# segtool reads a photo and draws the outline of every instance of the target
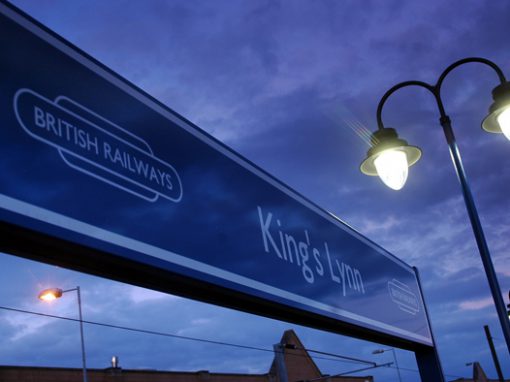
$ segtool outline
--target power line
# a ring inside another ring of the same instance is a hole
[[[293,344],[284,344],[285,348],[290,349],[299,350],[303,350],[309,352],[326,355],[330,356],[337,357],[354,362],[358,363],[362,363],[369,364],[373,366],[376,366],[376,362],[368,361],[352,357],[338,355],[336,354],[326,352],[310,349],[300,348]]]
[[[388,362],[390,363],[380,364],[375,364],[372,366],[367,367],[341,373],[333,375],[329,375],[309,380],[306,382],[314,382],[345,375],[351,374],[359,372],[373,369],[381,367],[387,367],[391,366],[394,362]]]
[[[417,373],[419,373],[419,370],[402,367],[399,367],[400,370]],[[454,375],[445,374],[443,375],[447,377],[458,378],[463,378],[462,376]],[[389,365],[388,368],[398,369],[397,368],[396,366]]]
[[[93,325],[128,331],[161,336],[185,340],[206,343],[216,345],[232,347],[265,352],[270,353],[275,353],[274,349],[261,348],[247,345],[236,344],[220,341],[211,340],[162,332],[143,329],[134,328],[111,324],[85,320],[82,320],[83,323]],[[336,359],[317,356],[310,356],[311,358],[346,363],[369,363],[375,365],[370,368],[375,368],[385,366],[391,368],[395,368],[391,363],[378,365],[374,362],[366,361],[341,355],[310,349],[287,346],[291,344],[286,344],[286,347],[304,351],[327,355],[334,357]],[[75,322],[80,322],[80,320],[73,318],[20,309],[0,306],[0,309],[15,312],[28,314],[57,319]],[[419,370],[400,367],[401,370],[418,373]],[[306,357],[305,355],[292,353],[286,353],[287,355],[299,357]],[[462,377],[455,375],[451,375],[445,374],[445,376],[458,378]],[[353,373],[354,371],[347,373]],[[340,374],[333,376],[339,376]]]
[[[236,344],[220,341],[210,340],[201,338],[185,336],[157,331],[135,328],[86,320],[82,320],[83,323],[93,325],[128,331],[161,336],[205,343],[216,345],[233,347],[238,348],[274,353],[274,349],[261,348],[247,345]],[[0,306],[0,309],[15,312],[35,315],[45,317],[75,322],[80,322],[80,319],[54,315],[38,312],[2,306]],[[338,358],[337,359],[315,356],[310,358],[339,362],[350,363],[359,363],[360,361],[355,361],[353,358],[331,353],[324,353]],[[285,353],[289,355],[300,357],[307,357],[302,354]]]

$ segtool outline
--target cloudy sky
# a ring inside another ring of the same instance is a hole
[[[380,98],[392,85],[405,80],[419,80],[434,83],[443,69],[458,59],[477,55],[494,61],[510,76],[510,53],[508,46],[510,3],[503,1],[297,1],[229,0],[201,1],[83,1],[17,0],[12,3],[181,115],[407,263],[418,267],[444,371],[450,379],[471,374],[468,362],[479,361],[490,376],[496,376],[482,325],[489,324],[505,375],[510,377],[510,362],[443,133],[433,98],[422,89],[405,89],[394,95],[386,104],[382,119],[409,142],[422,148],[424,158],[410,170],[406,186],[398,193],[385,187],[378,179],[364,176],[357,170],[369,147],[359,130],[375,130],[375,111]],[[0,270],[2,306],[76,318],[76,300],[70,295],[47,306],[34,297],[45,287],[82,288],[83,315],[88,320],[269,349],[287,328],[294,328],[308,348],[389,363],[392,354],[371,355],[380,345],[323,332],[184,299],[2,254]],[[481,64],[469,64],[453,72],[444,83],[443,100],[452,120],[506,304],[510,287],[509,214],[510,169],[506,164],[510,143],[501,135],[486,135],[479,126],[491,102],[491,91],[498,83],[495,73]],[[118,355],[122,367],[170,370],[209,370],[215,372],[267,372],[273,355],[268,352],[240,349],[88,325],[84,326],[89,367],[106,368],[112,355]],[[79,337],[76,323],[4,310],[0,311],[0,329],[5,346],[0,347],[0,364],[80,367]],[[412,352],[397,350],[403,381],[419,381]],[[322,372],[331,374],[356,369],[358,365],[318,359]],[[394,381],[395,369],[373,371],[378,381]]]

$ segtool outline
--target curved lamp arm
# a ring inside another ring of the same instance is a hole
[[[382,121],[382,110],[385,103],[390,96],[399,89],[410,86],[417,86],[422,87],[430,91],[434,96],[440,112],[441,119],[446,119],[447,117],[441,97],[441,88],[444,81],[448,74],[456,68],[467,63],[480,63],[490,67],[495,71],[501,84],[506,83],[506,78],[503,72],[498,65],[488,59],[477,57],[470,57],[455,62],[449,66],[443,71],[435,85],[433,86],[425,82],[419,81],[406,81],[398,84],[389,89],[383,96],[378,104],[377,113],[377,121],[378,129],[384,129],[384,125]]]
[[[491,61],[487,59],[478,57],[469,57],[471,58],[466,58],[455,62],[445,69],[439,78],[435,86],[439,94],[443,82],[447,75],[454,69],[464,64],[469,63],[479,63],[484,64],[490,67],[495,71],[498,76],[501,83],[502,84],[506,82],[506,78],[503,72],[498,65]]]
[[[377,108],[377,121],[378,129],[380,130],[384,129],[384,125],[382,121],[382,110],[384,105],[387,100],[393,93],[402,88],[410,86],[417,86],[425,88],[431,92],[435,95],[434,86],[424,82],[420,81],[406,81],[398,84],[389,89],[383,96],[380,101]]]

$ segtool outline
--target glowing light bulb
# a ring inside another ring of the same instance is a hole
[[[39,293],[38,298],[42,300],[47,302],[52,301],[62,296],[63,292],[61,289],[57,288],[52,288],[44,290],[43,291]]]
[[[510,140],[510,107],[508,107],[501,113],[497,116],[497,121],[502,131],[506,138]]]
[[[404,185],[407,179],[408,173],[408,165],[406,153],[403,151],[393,149],[384,151],[373,161],[378,174],[382,181],[389,187],[395,190],[400,190]]]
[[[52,301],[56,299],[57,298],[54,293],[49,292],[48,293],[42,294],[39,298],[44,301]]]

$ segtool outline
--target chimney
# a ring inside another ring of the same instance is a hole
[[[112,368],[115,369],[119,368],[119,357],[117,356],[113,356],[111,360]]]

